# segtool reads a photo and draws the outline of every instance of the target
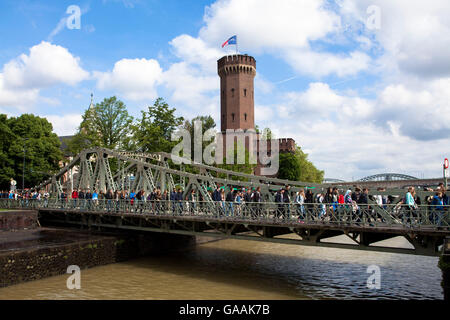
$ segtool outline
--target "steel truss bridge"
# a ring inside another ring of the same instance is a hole
[[[102,148],[97,148],[83,151],[58,173],[34,188],[36,190],[45,189],[51,191],[51,198],[40,200],[0,200],[0,208],[16,208],[38,210],[40,223],[44,225],[74,226],[93,229],[114,229],[182,234],[277,242],[281,243],[426,255],[438,255],[446,237],[450,236],[449,207],[418,206],[415,210],[398,203],[380,207],[374,203],[360,205],[306,204],[302,205],[274,203],[274,192],[288,184],[294,192],[302,188],[309,188],[315,192],[320,192],[330,184],[318,184],[284,180],[240,173],[196,163],[188,165],[173,165],[170,154],[162,153],[147,154],[143,153],[117,152]],[[193,189],[202,201],[142,201],[133,203],[128,200],[77,200],[57,198],[65,188],[69,192],[73,186],[75,190],[144,190],[148,192],[156,188],[171,190],[177,186],[183,187],[183,200]],[[221,185],[240,188],[261,188],[262,202],[241,204],[213,201],[208,191]],[[398,236],[404,236],[413,248],[396,248],[377,243]],[[384,192],[372,191],[372,194],[405,195],[405,190],[393,189]],[[332,238],[344,235],[350,243],[337,242]]]

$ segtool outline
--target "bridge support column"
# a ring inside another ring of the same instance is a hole
[[[444,300],[446,301],[450,301],[450,237],[447,237],[444,242],[442,253],[442,254],[439,261],[439,268],[441,269],[442,273],[442,280],[441,284],[443,288],[444,294]]]

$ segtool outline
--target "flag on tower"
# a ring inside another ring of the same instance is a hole
[[[228,40],[222,44],[222,48],[226,46],[227,45],[233,45],[231,44],[237,45],[237,36],[235,35],[231,37]]]

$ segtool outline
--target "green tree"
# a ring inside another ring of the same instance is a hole
[[[76,154],[82,150],[91,147],[104,147],[110,149],[128,149],[130,141],[133,118],[129,115],[125,104],[114,96],[109,98],[105,98],[101,103],[97,103],[94,107],[86,110],[77,133],[68,143],[68,148],[71,153]]]
[[[202,130],[201,134],[203,138],[203,136],[207,130],[212,129],[216,127],[216,124],[214,120],[211,116],[197,116],[190,121],[186,120],[182,126],[182,128],[188,131],[190,135],[191,139],[191,160],[194,160],[194,142],[195,144],[194,137],[194,125],[195,121],[200,121],[202,125]],[[203,141],[203,139],[202,140],[202,153],[206,146],[207,146],[212,142],[210,141]]]
[[[0,113],[0,185],[1,185],[0,189],[7,188],[9,183],[10,178],[15,176],[12,159],[9,156],[9,149],[12,142],[15,138],[14,134],[9,128],[6,115]]]
[[[161,98],[158,98],[153,105],[148,107],[148,111],[141,111],[142,118],[133,126],[134,136],[133,134],[134,146],[135,148],[143,152],[166,152],[170,153],[175,145],[179,142],[171,140],[172,133],[183,123],[184,118],[175,116],[176,108],[170,108],[168,104]]]
[[[299,161],[295,154],[289,153],[280,153],[279,158],[279,163],[278,178],[296,181],[300,180],[301,170]]]
[[[2,188],[8,188],[10,177],[18,181],[18,187],[21,188],[22,182],[24,151],[25,149],[25,187],[31,187],[38,184],[59,170],[59,163],[62,159],[62,153],[60,149],[60,142],[57,135],[53,131],[52,125],[45,118],[41,118],[30,114],[24,114],[19,117],[8,118],[1,114],[2,125],[0,127],[2,134],[2,138],[0,141],[2,153],[0,160],[2,163],[0,170],[0,183]]]
[[[324,175],[324,171],[318,170],[311,161],[308,160],[308,154],[304,153],[299,146],[296,146],[296,150],[294,154],[290,153],[284,153],[280,154],[279,169],[278,174],[278,178],[299,181],[318,183],[322,183]]]
[[[241,145],[237,145],[235,141],[233,150],[226,150],[227,155],[233,153],[234,160],[234,164],[228,164],[226,160],[226,155],[223,159],[223,164],[216,165],[216,167],[237,172],[248,174],[253,174],[254,170],[257,166],[257,164],[253,164],[253,162],[256,162],[256,159],[250,158],[253,157],[245,147]],[[238,165],[238,153],[244,151],[244,163]],[[233,180],[239,180],[244,181],[244,178],[235,176],[230,177]],[[223,178],[227,178],[226,174],[220,174],[219,177]]]

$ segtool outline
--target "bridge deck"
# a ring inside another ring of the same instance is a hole
[[[406,206],[392,206],[384,208],[371,205],[360,205],[356,208],[344,205],[340,206],[312,204],[301,206],[291,204],[269,203],[251,203],[240,205],[234,203],[173,201],[161,202],[143,201],[133,204],[129,201],[62,201],[54,198],[48,201],[0,201],[0,208],[25,208],[38,210],[41,225],[60,225],[93,228],[102,228],[197,235],[264,241],[304,245],[429,255],[438,255],[445,238],[450,232],[446,208],[436,208],[423,206],[413,210]],[[384,246],[376,243],[401,235],[408,240],[414,249],[401,247],[396,248]],[[333,237],[344,235],[351,240],[349,244],[337,242]]]

